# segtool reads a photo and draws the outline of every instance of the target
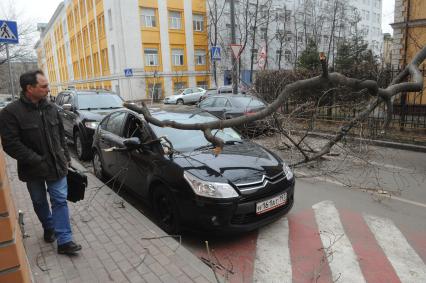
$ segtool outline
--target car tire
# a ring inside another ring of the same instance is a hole
[[[184,100],[182,99],[178,99],[176,103],[178,105],[184,105]]]
[[[91,156],[90,148],[89,148],[83,144],[82,140],[81,135],[77,130],[74,134],[74,143],[77,155],[77,157],[81,160],[89,160]]]
[[[104,171],[101,157],[98,151],[98,150],[95,149],[93,153],[92,166],[93,164],[94,173],[97,178],[101,180],[104,180],[105,178],[105,173]]]
[[[169,189],[162,185],[153,188],[153,198],[154,208],[158,224],[166,233],[171,234],[177,234],[180,230],[180,218],[178,213],[176,200],[172,193]]]

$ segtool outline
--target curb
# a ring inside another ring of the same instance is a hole
[[[369,143],[377,146],[393,148],[398,149],[407,150],[426,153],[426,146],[411,144],[394,142],[381,140],[366,139],[353,137],[351,136],[347,136],[350,140],[363,142],[367,142]],[[310,136],[322,138],[329,138],[334,137],[334,135],[318,132],[312,132],[308,134]]]

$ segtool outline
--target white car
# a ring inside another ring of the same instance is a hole
[[[180,105],[187,104],[196,103],[200,101],[202,96],[205,94],[206,90],[202,88],[197,87],[194,87],[190,88],[182,89],[175,93],[174,95],[166,97],[163,102],[165,103],[163,104],[182,104]]]

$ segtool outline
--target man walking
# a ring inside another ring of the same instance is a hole
[[[20,78],[20,85],[22,89],[20,98],[6,106],[0,113],[0,133],[4,151],[17,161],[19,179],[26,183],[32,200],[34,209],[44,229],[44,240],[49,243],[54,242],[57,238],[58,253],[72,255],[81,250],[81,246],[72,241],[72,234],[67,203],[67,175],[70,158],[66,144],[64,130],[61,118],[55,106],[46,99],[49,92],[48,82],[42,71],[37,70],[22,74]],[[51,208],[50,210],[46,194],[46,186],[50,196]]]

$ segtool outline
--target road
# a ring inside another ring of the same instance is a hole
[[[183,234],[183,245],[205,261],[215,262],[215,271],[232,282],[396,282],[422,283],[426,281],[426,176],[426,154],[414,152],[376,147],[369,147],[362,150],[363,154],[339,155],[327,157],[327,161],[321,162],[318,167],[297,169],[297,176],[315,176],[297,178],[295,202],[295,206],[287,216],[268,226],[251,233],[230,237],[221,237],[190,233]],[[150,216],[149,211],[131,196],[125,194],[124,198],[137,208]],[[206,240],[212,252],[210,257],[205,248]]]

